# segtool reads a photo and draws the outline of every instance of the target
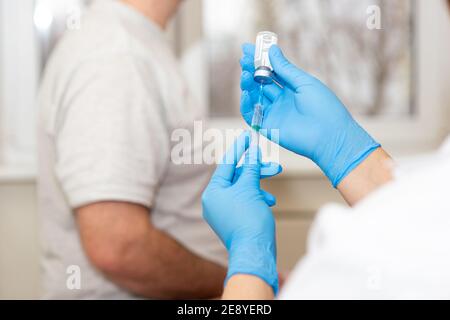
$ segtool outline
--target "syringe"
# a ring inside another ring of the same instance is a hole
[[[278,43],[278,36],[272,32],[264,31],[257,34],[254,59],[255,71],[254,76],[254,80],[260,84],[259,102],[254,106],[254,112],[251,126],[253,130],[252,137],[252,143],[259,145],[260,132],[263,122],[263,87],[265,84],[269,84],[273,82],[273,68],[270,61],[269,54],[270,47]]]
[[[258,103],[254,105],[254,111],[251,126],[253,130],[252,137],[252,143],[258,145],[259,145],[259,141],[260,131],[262,127],[264,114],[263,113],[263,84],[261,84],[260,90],[260,94]]]

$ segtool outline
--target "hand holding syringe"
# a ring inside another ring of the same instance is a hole
[[[326,175],[334,187],[338,186],[349,173],[376,150],[380,149],[380,144],[367,133],[354,119],[337,95],[321,81],[298,67],[288,60],[278,46],[271,46],[270,51],[270,61],[274,70],[275,82],[264,86],[264,118],[261,130],[269,130],[263,134],[272,139],[271,130],[279,130],[273,141],[284,148],[313,161]],[[241,86],[243,92],[241,102],[241,112],[246,122],[250,125],[258,98],[259,85],[255,85],[255,72],[250,73],[254,68],[255,46],[248,44],[243,46],[244,56],[241,60],[242,69]],[[275,84],[278,79],[282,84],[282,88]]]

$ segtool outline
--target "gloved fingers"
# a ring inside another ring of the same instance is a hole
[[[243,71],[242,72],[240,82],[240,86],[241,90],[247,91],[251,91],[257,89],[259,89],[259,84],[254,81],[253,73],[245,70]]]
[[[258,95],[256,91],[249,92],[247,91],[242,91],[241,95],[240,110],[242,116],[246,123],[250,126],[253,118],[254,107],[258,100]],[[267,110],[271,108],[272,104],[268,98],[264,97],[263,100],[264,110]],[[267,130],[263,130],[260,134],[266,135]],[[264,122],[263,123],[263,129],[265,129]],[[266,113],[266,111],[263,112]]]
[[[272,162],[265,162],[261,163],[261,179],[267,179],[275,176],[281,173],[282,172],[282,168],[280,164]],[[240,166],[236,168],[234,177],[233,182],[234,183],[237,181],[242,174],[243,167],[241,166]]]
[[[254,105],[255,104],[258,102],[259,102],[260,94],[260,89],[254,88],[255,89],[251,90],[248,91],[250,95],[251,99]],[[263,101],[264,99],[266,97],[263,97]],[[265,100],[267,100],[266,98]]]
[[[280,130],[283,130],[279,126],[278,121],[279,115],[276,114],[284,111],[279,109],[282,109],[283,105],[276,104],[270,104],[264,107],[264,117],[262,126],[262,130],[260,130],[260,134],[276,144],[280,146]]]
[[[282,89],[278,86],[276,84],[272,83],[273,84],[265,85],[263,88],[263,92],[264,96],[268,98],[271,102],[275,101],[283,92],[283,89]]]
[[[260,84],[254,81],[253,73],[246,71],[242,71],[240,86],[242,90],[248,91],[255,94],[257,99],[259,98],[260,90]],[[275,100],[283,91],[279,86],[274,83],[263,86],[263,93],[266,98],[271,102]]]
[[[212,180],[214,181],[218,180],[221,181],[225,181],[231,183],[235,174],[235,170],[238,163],[242,157],[245,151],[249,148],[250,140],[250,132],[245,130],[236,140],[231,148],[226,153],[221,164],[219,164],[213,176]]]
[[[261,178],[264,179],[270,178],[275,176],[279,175],[282,171],[283,170],[281,165],[277,163],[271,162],[263,162],[261,165]]]
[[[242,173],[240,177],[236,183],[242,183],[248,186],[254,186],[259,187],[260,183],[261,175],[261,162],[260,164],[261,156],[261,151],[258,145],[252,142],[251,142],[249,147],[244,157],[244,161],[242,167]],[[252,134],[256,134],[254,131]]]
[[[248,125],[251,125],[253,115],[254,105],[254,104],[251,97],[249,92],[247,91],[242,91],[241,95],[240,110],[241,114]]]
[[[258,86],[258,88],[251,91],[249,91],[250,96],[252,101],[254,105],[258,103],[260,99],[260,89]],[[265,107],[273,103],[272,102],[272,101],[268,99],[264,94],[263,96],[262,103]]]
[[[247,92],[250,98],[252,104],[250,109],[253,113],[253,106],[259,101],[260,93],[260,84],[256,83],[253,79],[253,74],[246,71],[243,71],[241,78],[241,89],[245,92]],[[265,85],[263,88],[263,105],[266,106],[272,103],[270,96],[277,96],[282,93],[281,89],[274,84],[269,85]],[[265,94],[267,91],[268,95]]]
[[[283,89],[286,87],[290,88],[289,87],[289,85],[281,78],[274,72],[273,71],[272,77],[275,83],[277,84],[275,84],[278,88]]]
[[[248,55],[253,57],[255,55],[255,51],[256,47],[254,44],[248,43],[244,43],[242,46],[242,51],[244,55]]]
[[[244,55],[240,60],[241,69],[244,71],[247,71],[253,74],[255,71],[254,63],[254,59],[253,57],[248,55]]]
[[[261,190],[262,195],[264,198],[265,203],[270,207],[272,207],[276,205],[276,197],[271,194],[268,192],[264,190]]]
[[[315,79],[310,75],[297,67],[286,59],[282,51],[278,46],[275,45],[270,48],[269,55],[271,63],[277,76],[290,86],[293,90],[297,92],[302,86],[309,85],[313,83]]]
[[[246,170],[246,167],[251,166],[256,166],[260,169],[261,165],[262,153],[260,147],[255,142],[255,138],[258,133],[252,130],[250,133],[250,144],[245,154],[243,163],[242,168],[243,166],[243,172],[244,174]],[[260,171],[258,174],[260,175]]]

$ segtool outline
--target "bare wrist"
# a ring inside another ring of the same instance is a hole
[[[345,178],[341,182],[337,187],[343,196],[350,205],[354,205],[355,204],[380,187],[392,180],[392,158],[380,147],[369,156]]]

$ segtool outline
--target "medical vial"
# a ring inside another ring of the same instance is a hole
[[[278,37],[275,33],[267,31],[263,31],[258,33],[256,40],[256,46],[254,60],[255,67],[254,80],[262,84],[272,83],[273,79],[272,78],[273,68],[270,62],[269,51],[272,45],[276,45],[278,42]]]

